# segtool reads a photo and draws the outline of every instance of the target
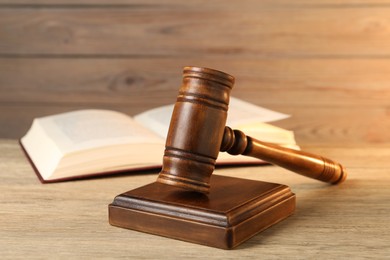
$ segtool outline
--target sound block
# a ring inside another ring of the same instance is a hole
[[[118,195],[109,206],[109,221],[111,225],[205,245],[225,249],[232,249],[261,231],[282,220],[292,214],[295,208],[295,196],[288,187],[284,185],[244,179],[213,175],[210,182],[211,186],[210,192],[207,196],[203,194],[188,191],[172,186],[155,182],[139,188]]]

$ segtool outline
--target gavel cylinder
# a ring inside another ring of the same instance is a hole
[[[215,161],[219,153],[224,133],[224,127],[226,123],[230,92],[234,83],[234,77],[228,74],[219,71],[206,68],[192,67],[185,67],[183,71],[183,83],[179,91],[172,116],[166,141],[166,145],[163,160],[163,166],[157,180],[158,182],[168,184],[187,189],[204,193],[208,193],[210,188],[209,184],[211,175],[215,167]]]

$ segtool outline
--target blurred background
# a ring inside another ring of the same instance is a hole
[[[0,138],[21,138],[30,127],[33,118],[83,108],[104,108],[117,110],[132,115],[157,106],[174,103],[181,80],[183,65],[203,66],[224,71],[236,77],[236,84],[231,95],[265,107],[290,114],[291,118],[274,124],[294,131],[299,145],[362,146],[390,145],[390,0],[360,0],[349,1],[327,0],[312,1],[306,0],[187,1],[171,0],[0,0]]]

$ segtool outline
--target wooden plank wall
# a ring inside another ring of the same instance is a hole
[[[121,0],[0,0],[0,137],[19,139],[26,131],[35,117],[77,109],[94,107],[115,109],[133,115],[146,109],[174,102],[181,79],[181,68],[187,65],[205,66],[225,71],[235,76],[237,80],[233,95],[257,104],[291,114],[293,118],[276,123],[295,131],[300,144],[359,145],[390,144],[390,52],[390,0],[360,0],[349,1],[327,0],[312,1],[306,0],[191,1]]]

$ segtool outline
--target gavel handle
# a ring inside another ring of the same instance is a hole
[[[225,151],[233,155],[238,155],[240,154],[257,158],[279,166],[302,175],[325,182],[333,184],[337,184],[342,182],[346,179],[347,173],[342,165],[331,160],[318,155],[283,147],[273,144],[260,141],[246,135],[242,132],[238,130],[233,130],[229,127],[225,127],[223,141],[222,139],[221,151]]]

